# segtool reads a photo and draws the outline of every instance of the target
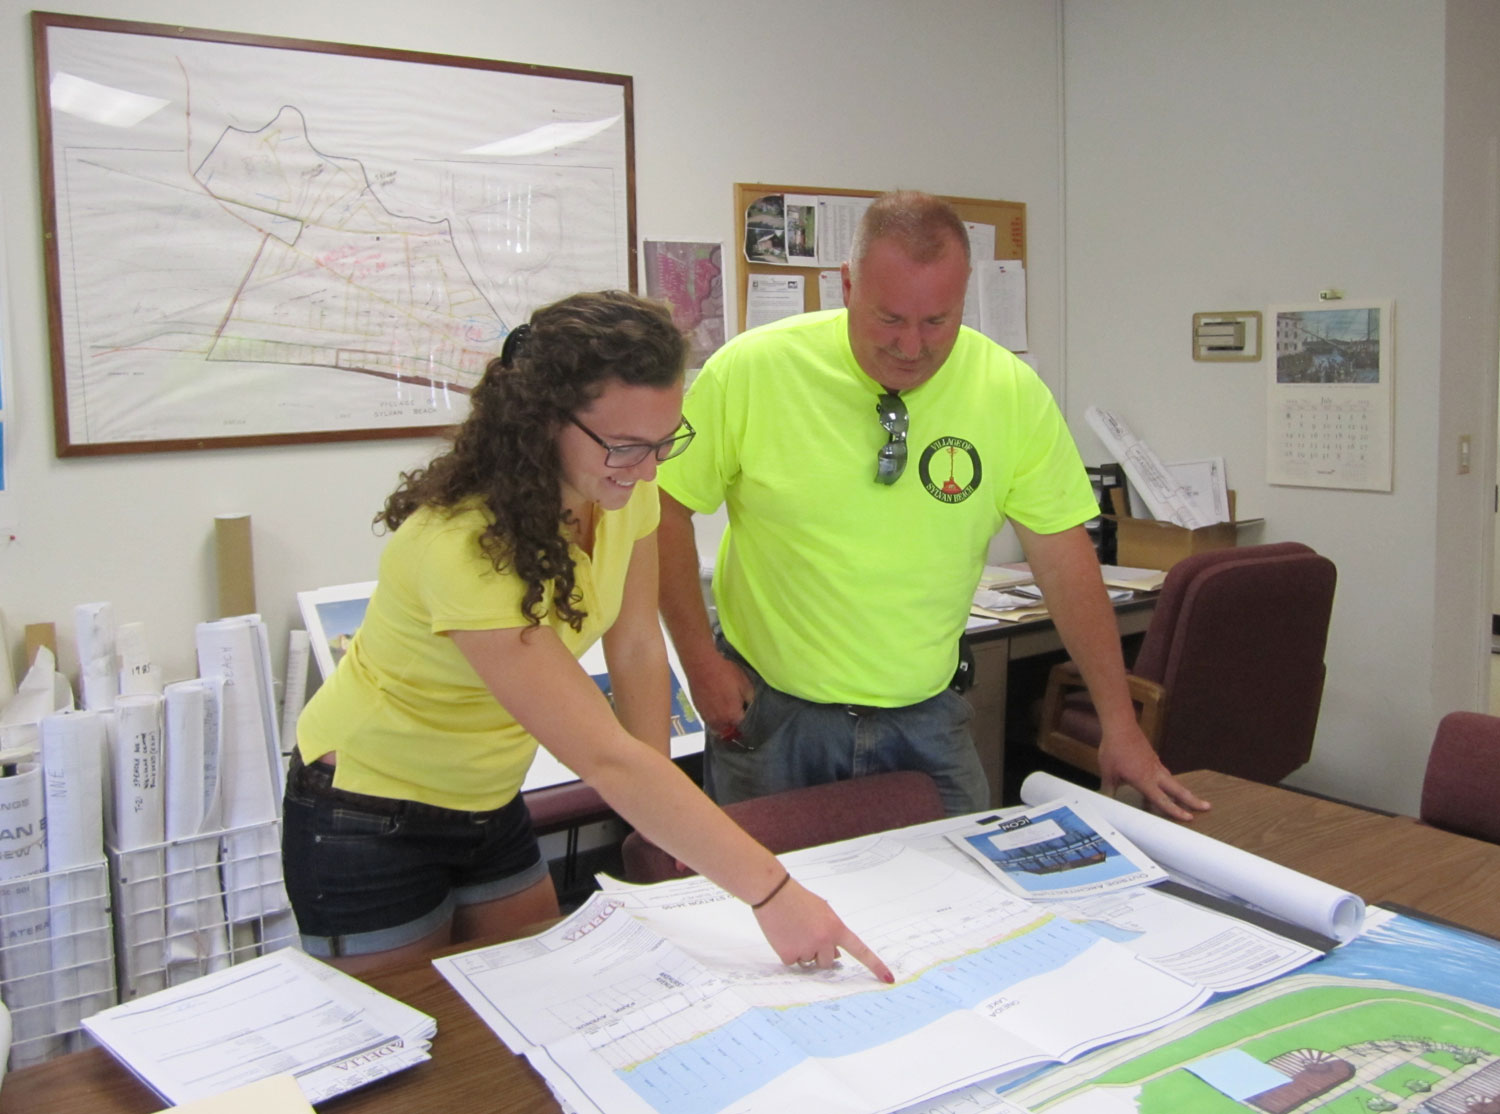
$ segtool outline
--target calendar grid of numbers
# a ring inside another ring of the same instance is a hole
[[[1267,463],[1268,483],[1379,491],[1392,490],[1392,308],[1390,302],[1276,308],[1271,313],[1276,326],[1276,358],[1269,375]]]

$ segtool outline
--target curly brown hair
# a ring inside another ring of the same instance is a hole
[[[620,291],[575,294],[535,311],[528,324],[514,329],[472,393],[470,415],[452,434],[451,446],[423,468],[406,473],[373,522],[393,531],[423,505],[452,511],[462,502],[478,496],[494,517],[478,542],[498,573],[510,568],[525,582],[523,609],[533,627],[539,624],[548,605],[576,631],[585,617],[575,585],[574,564],[563,528],[575,522],[562,503],[562,476],[556,437],[562,421],[597,398],[612,379],[629,385],[669,388],[683,377],[687,346],[666,305]]]

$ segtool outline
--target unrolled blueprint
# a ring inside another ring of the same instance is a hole
[[[796,853],[783,859],[799,880],[826,898],[897,975],[887,987],[850,959],[831,972],[803,973],[780,965],[747,908],[701,878],[643,888],[614,883],[547,934],[436,961],[439,969],[514,1051],[524,1053],[563,1098],[580,1110],[672,1114],[682,1111],[891,1111],[981,1079],[1072,1058],[1105,1042],[1153,1029],[1196,1008],[1208,995],[1206,988],[1160,969],[1113,941],[1003,891],[992,882],[889,840],[874,839]]]

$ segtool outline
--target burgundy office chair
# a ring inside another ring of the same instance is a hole
[[[523,794],[534,832],[538,836],[560,831],[567,832],[562,883],[565,888],[571,888],[577,880],[580,829],[585,825],[612,818],[615,814],[594,789],[580,780],[528,791]]]
[[[1479,713],[1455,712],[1444,716],[1437,729],[1425,771],[1419,815],[1423,822],[1448,831],[1500,844],[1500,718]]]
[[[1173,774],[1204,767],[1264,783],[1278,783],[1310,757],[1325,677],[1324,653],[1336,579],[1335,565],[1303,544],[1291,542],[1204,552],[1181,560],[1168,571],[1160,599],[1129,678],[1143,731]],[[1046,753],[1097,777],[1100,724],[1076,668],[1068,661],[1051,671],[1037,744]]]
[[[894,771],[791,790],[724,806],[724,811],[753,837],[776,854],[819,844],[871,834],[943,817],[945,813],[937,786],[928,774],[917,771]],[[635,831],[626,835],[621,848],[625,876],[630,882],[647,883],[688,876],[694,873]]]

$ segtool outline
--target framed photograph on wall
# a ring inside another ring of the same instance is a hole
[[[32,14],[52,353],[56,447],[60,456],[430,435],[464,417],[468,395],[508,331],[538,307],[581,289],[635,288],[632,81],[626,76],[451,56],[36,12]]]
[[[1393,488],[1393,380],[1394,374],[1393,301],[1325,302],[1307,306],[1273,307],[1270,314],[1274,326],[1275,358],[1268,370],[1268,420],[1267,481],[1274,484],[1388,492]]]

